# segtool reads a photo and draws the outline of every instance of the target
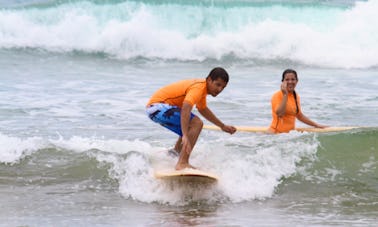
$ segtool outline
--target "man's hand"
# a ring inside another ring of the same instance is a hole
[[[234,126],[224,125],[221,127],[222,131],[232,134],[234,134],[236,132],[236,128]]]
[[[187,136],[182,136],[182,148],[181,152],[187,152],[185,153],[190,154],[192,150],[192,147],[189,140]]]

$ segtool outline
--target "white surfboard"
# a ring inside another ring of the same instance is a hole
[[[187,169],[179,170],[166,170],[156,171],[154,176],[158,179],[170,181],[185,182],[210,184],[215,183],[217,182],[219,178],[214,174],[196,169],[186,168]]]
[[[331,127],[323,128],[305,127],[297,128],[294,130],[301,132],[318,132],[316,133],[330,132],[345,131],[359,128],[363,128],[362,127],[352,126],[348,127]],[[237,130],[237,131],[244,132],[263,132],[261,133],[267,132],[268,128],[269,127],[253,126],[236,126]],[[221,130],[220,128],[214,125],[204,125],[203,129],[216,130]]]

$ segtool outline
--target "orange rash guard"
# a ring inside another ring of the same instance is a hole
[[[287,102],[286,106],[286,110],[284,116],[280,117],[277,116],[276,111],[283,99],[283,95],[282,91],[278,91],[273,95],[271,100],[272,112],[272,118],[273,116],[272,122],[270,126],[270,130],[276,133],[288,132],[291,130],[295,129],[295,122],[297,114],[299,113],[301,112],[300,102],[300,98],[298,94],[296,94],[298,107],[298,113],[297,112],[297,110],[295,100],[293,93],[289,93]]]
[[[183,80],[166,86],[161,88],[155,92],[147,104],[148,106],[154,103],[164,103],[182,108],[183,102],[185,101],[189,103],[193,106],[196,105],[197,109],[203,109],[207,107],[206,98],[207,94],[206,79],[189,79],[187,80]]]

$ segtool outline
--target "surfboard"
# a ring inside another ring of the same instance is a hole
[[[173,181],[189,183],[213,184],[217,182],[219,178],[214,174],[196,169],[195,169],[185,168],[187,169],[179,170],[167,170],[155,171],[155,178],[168,181]]]
[[[318,133],[331,132],[345,131],[359,128],[363,128],[361,127],[354,126],[351,126],[347,127],[333,127],[321,128],[307,127],[303,127],[297,128],[294,130],[301,132],[314,132]],[[237,130],[237,131],[244,132],[263,132],[261,133],[267,132],[268,128],[269,127],[253,126],[236,126]],[[214,125],[204,125],[203,129],[216,130],[221,130],[220,128]]]

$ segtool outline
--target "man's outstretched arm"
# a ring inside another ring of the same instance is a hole
[[[203,116],[209,121],[221,128],[222,130],[231,134],[235,133],[236,132],[236,128],[233,126],[225,125],[222,121],[218,119],[212,111],[207,107],[206,108],[198,110],[202,116]]]

